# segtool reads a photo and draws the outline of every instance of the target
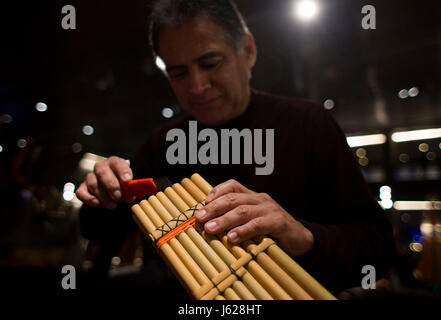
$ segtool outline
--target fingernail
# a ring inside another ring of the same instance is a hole
[[[92,205],[95,206],[99,206],[100,204],[99,200],[95,199],[94,198],[91,202]]]
[[[213,192],[209,192],[211,193],[207,196],[206,201],[211,201],[214,197],[214,191],[211,191]]]
[[[124,181],[128,181],[131,180],[131,175],[129,173],[125,173],[123,177]]]
[[[205,209],[200,209],[202,210],[198,210],[196,213],[196,217],[199,219],[203,219],[206,215],[207,214]]]
[[[116,190],[113,194],[115,200],[119,200],[120,199],[122,195],[120,191],[118,190]]]
[[[232,232],[228,234],[228,237],[230,241],[236,241],[238,238],[238,236],[236,232]]]
[[[213,221],[209,221],[211,222],[206,223],[206,227],[211,230],[214,230],[216,228],[217,224],[217,223]]]

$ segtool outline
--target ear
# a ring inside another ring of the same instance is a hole
[[[257,49],[255,43],[255,41],[253,35],[249,32],[247,32],[245,41],[245,45],[243,49],[243,50],[247,64],[250,69],[254,66],[257,58]]]

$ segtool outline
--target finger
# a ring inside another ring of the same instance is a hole
[[[215,199],[209,203],[202,209],[195,213],[198,220],[198,222],[205,222],[219,216],[223,215],[229,211],[241,205],[247,205],[258,204],[259,200],[255,197],[256,193],[251,194],[249,193],[227,193]]]
[[[253,191],[251,191],[235,180],[232,179],[218,185],[214,188],[212,190],[206,199],[206,203],[208,203],[214,200],[225,194],[230,193],[253,193]]]
[[[89,173],[86,177],[86,184],[88,193],[89,193],[97,198],[103,206],[108,208],[113,210],[116,206],[116,202],[109,197],[103,186],[99,183],[97,178],[95,174]]]
[[[126,182],[132,179],[133,179],[133,173],[127,161],[121,158],[112,156],[108,159],[110,168],[111,168],[116,175],[120,181]]]
[[[76,193],[77,198],[81,200],[84,203],[88,205],[97,207],[101,205],[101,202],[93,195],[89,193],[87,187],[85,183],[83,182],[77,190]]]
[[[105,189],[106,193],[115,201],[119,201],[122,196],[121,187],[118,179],[115,173],[110,166],[109,161],[103,161],[97,163],[94,168],[94,173],[96,176],[98,183],[101,187]]]
[[[224,214],[223,216],[211,220],[204,225],[205,230],[209,233],[218,233],[226,231],[247,223],[249,221],[257,217],[258,212],[256,210],[258,206],[250,205],[241,205]]]
[[[230,230],[227,235],[228,239],[231,243],[238,243],[252,238],[259,235],[270,233],[271,227],[271,221],[262,217],[258,217],[251,220],[244,224]]]

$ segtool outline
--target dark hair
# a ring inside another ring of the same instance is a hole
[[[162,28],[168,26],[177,26],[193,18],[200,17],[208,19],[214,22],[223,28],[225,39],[231,46],[237,50],[241,48],[248,29],[244,20],[241,14],[232,0],[156,0],[153,5],[150,19],[149,38],[149,42],[153,52],[154,57],[159,55],[158,40],[159,33]]]

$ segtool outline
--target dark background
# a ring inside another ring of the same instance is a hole
[[[5,272],[10,272],[10,265],[18,268],[54,266],[60,261],[82,262],[85,246],[77,232],[76,208],[61,198],[64,184],[69,181],[78,186],[86,174],[77,166],[86,151],[103,156],[117,155],[128,158],[153,130],[168,121],[161,114],[163,107],[172,107],[179,113],[176,101],[166,79],[155,66],[147,41],[149,1],[97,1],[76,1],[2,2],[0,9],[0,166],[2,254],[0,260]],[[335,101],[335,107],[330,111],[348,136],[360,134],[383,133],[389,137],[387,144],[365,148],[370,163],[362,168],[374,194],[378,196],[379,186],[386,185],[392,187],[392,200],[440,200],[441,156],[441,139],[435,139],[397,144],[389,141],[393,130],[400,130],[441,127],[441,1],[396,0],[390,1],[320,0],[320,17],[308,23],[301,23],[292,14],[293,0],[237,0],[238,5],[255,37],[258,49],[258,61],[253,72],[252,87],[274,93],[313,99],[322,104],[327,98]],[[420,252],[409,251],[408,243],[421,241],[420,223],[428,219],[440,227],[439,211],[405,213],[390,209],[389,214],[409,270],[399,274],[399,279],[409,287],[439,292],[440,266],[433,263],[441,253],[439,245],[430,259],[432,274],[425,281],[413,271],[421,259]],[[17,248],[26,248],[71,248],[52,264],[44,252],[35,264],[10,253]],[[376,7],[376,30],[363,30],[361,9],[366,3]],[[76,8],[76,30],[63,30],[61,8],[68,3]],[[400,99],[397,92],[417,86],[419,93],[415,98]],[[94,126],[94,134],[88,137],[81,132],[85,124]],[[36,102],[45,102],[49,109],[39,113],[35,108]],[[429,144],[430,157],[418,149],[421,142]],[[18,139],[27,139],[25,149],[17,146]],[[81,150],[72,150],[73,143],[81,143]],[[399,161],[399,154],[406,154],[408,161]],[[409,174],[404,179],[403,170]]]

